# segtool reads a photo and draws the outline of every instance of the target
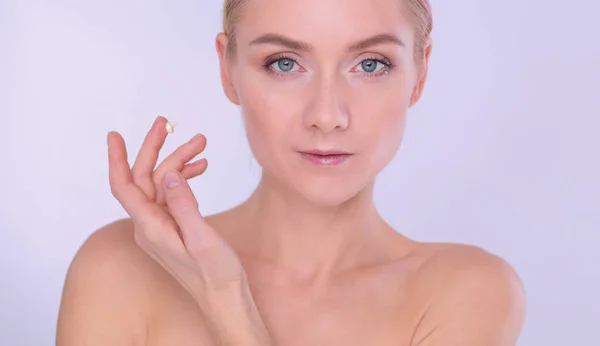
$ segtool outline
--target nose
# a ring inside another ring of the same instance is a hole
[[[349,124],[349,113],[348,108],[344,99],[344,88],[343,81],[333,78],[329,79],[322,79],[317,82],[312,93],[311,101],[305,111],[304,118],[305,126],[310,129],[316,129],[324,133],[329,133],[336,130],[345,130]]]

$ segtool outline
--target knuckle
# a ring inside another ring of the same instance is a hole
[[[181,168],[186,164],[188,160],[185,154],[181,152],[176,156],[177,164],[177,165],[180,169]]]
[[[142,238],[143,242],[154,247],[160,244],[161,244],[162,238],[163,238],[161,234],[160,230],[154,229],[145,229],[141,232],[140,237]]]
[[[143,223],[136,228],[135,235],[136,242],[141,246],[144,247],[150,246],[155,247],[159,245],[164,241],[165,232],[173,226],[162,220],[156,224]]]
[[[186,143],[177,148],[172,154],[173,163],[176,165],[181,163],[184,160],[186,152],[187,151],[189,150],[186,144],[188,143]]]

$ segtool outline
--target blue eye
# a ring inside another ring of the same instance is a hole
[[[388,71],[391,65],[391,64],[387,63],[387,62],[376,59],[365,59],[360,63],[360,67],[361,67],[363,71],[370,74],[376,72],[383,69]]]
[[[266,72],[278,75],[283,77],[286,76],[291,76],[293,72],[302,72],[303,70],[296,60],[292,58],[283,56],[279,56],[278,58],[272,59],[266,62],[263,66]],[[365,76],[372,77],[388,74],[393,66],[387,59],[369,58],[361,61],[353,70],[353,72],[362,72]]]
[[[276,60],[269,62],[266,67],[269,72],[281,73],[285,73],[294,72],[294,68],[298,66],[298,65],[295,60],[288,58],[283,57]]]
[[[365,72],[372,72],[376,70],[377,66],[377,61],[371,59],[367,59],[367,60],[362,61],[361,66]]]
[[[276,62],[279,69],[284,72],[288,72],[291,71],[295,63],[293,60],[286,58],[282,58],[284,59],[280,59]]]

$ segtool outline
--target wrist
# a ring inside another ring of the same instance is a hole
[[[232,290],[228,292],[220,292],[206,295],[210,298],[206,306],[202,308],[213,335],[219,345],[230,346],[271,346],[272,344],[270,337],[248,287]]]

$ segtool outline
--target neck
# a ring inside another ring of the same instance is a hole
[[[276,265],[279,268],[292,272],[295,276],[313,281],[326,278],[342,271],[381,260],[386,254],[382,249],[389,245],[390,234],[395,233],[384,221],[376,210],[373,200],[373,183],[349,200],[339,205],[331,206],[317,205],[293,192],[264,173],[257,188],[247,201],[240,206],[240,216],[239,221],[243,222],[244,229],[243,234],[237,234],[238,244],[244,253]]]

